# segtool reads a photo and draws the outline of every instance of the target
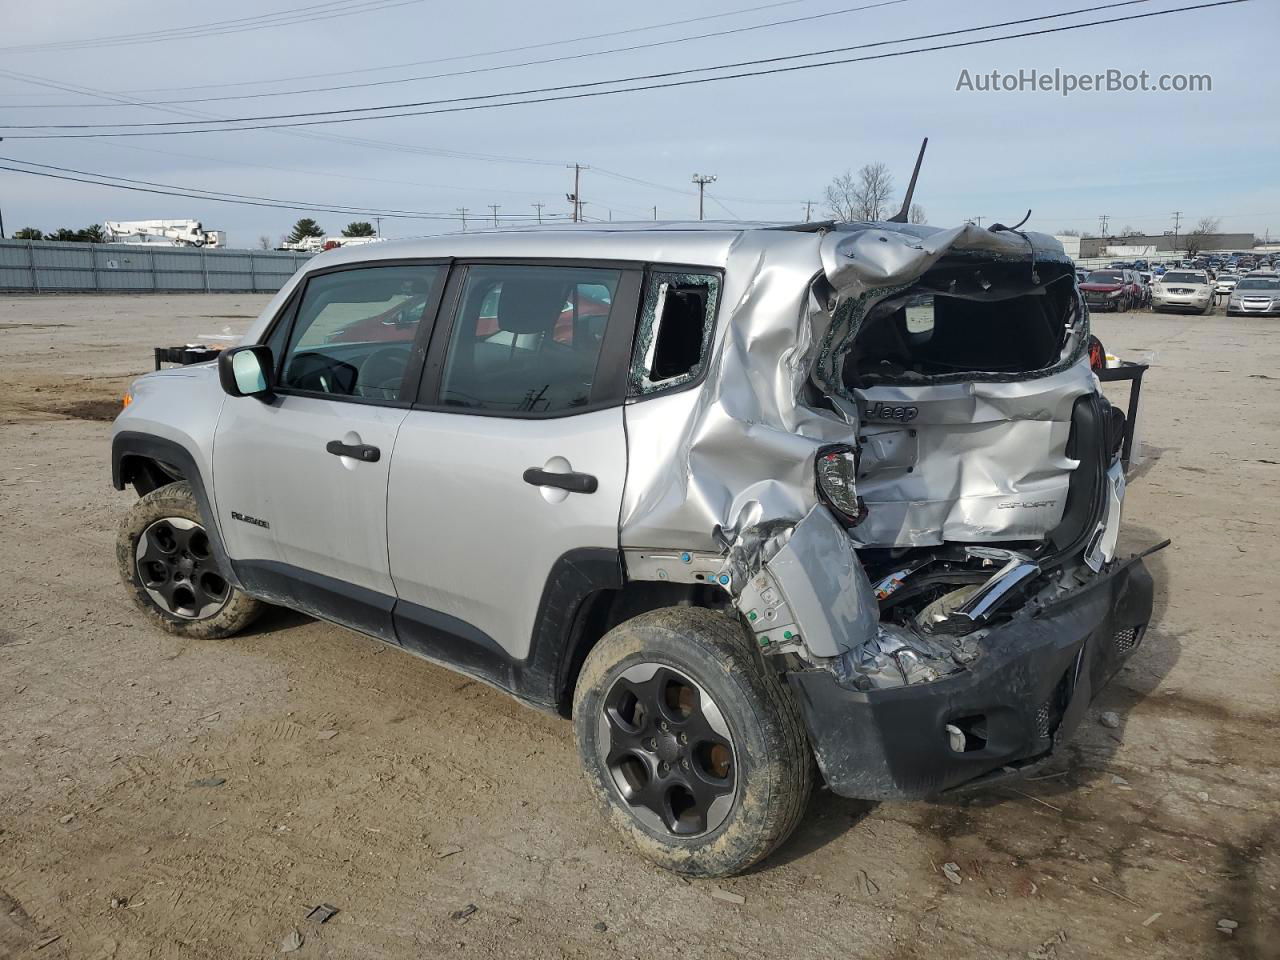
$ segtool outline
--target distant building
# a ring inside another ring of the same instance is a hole
[[[1138,247],[1154,248],[1154,256],[1173,255],[1175,236],[1171,233],[1157,235],[1138,235],[1122,237],[1081,237],[1078,258],[1102,258],[1110,256],[1124,256],[1118,251]],[[1247,251],[1253,249],[1257,238],[1251,233],[1220,233],[1209,235],[1201,247],[1202,252],[1223,251]],[[1186,233],[1179,233],[1177,237],[1178,251],[1185,250]]]
[[[1077,235],[1055,235],[1055,237],[1062,245],[1067,255],[1073,259],[1080,259],[1081,238]]]

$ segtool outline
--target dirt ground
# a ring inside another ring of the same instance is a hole
[[[1142,649],[1107,689],[1068,749],[1045,775],[965,801],[870,805],[816,793],[807,820],[786,846],[751,874],[717,883],[685,881],[639,861],[596,815],[578,772],[569,724],[529,710],[491,689],[333,626],[280,610],[246,636],[222,642],[186,642],[147,628],[116,581],[114,527],[133,497],[109,487],[109,423],[130,376],[150,369],[150,346],[245,328],[266,298],[231,296],[0,297],[0,958],[248,958],[274,956],[295,928],[303,937],[300,958],[768,956],[861,958],[1280,958],[1280,651],[1276,639],[1280,509],[1280,320],[1138,314],[1098,317],[1094,326],[1113,353],[1153,359],[1144,394],[1146,462],[1136,470],[1126,506],[1127,548],[1174,539],[1150,564],[1158,585],[1156,616]],[[323,901],[340,911],[323,926],[304,917]],[[1118,730],[1097,721],[1101,710],[1120,714]],[[941,869],[958,865],[957,885]]]

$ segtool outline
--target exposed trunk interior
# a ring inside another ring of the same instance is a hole
[[[844,363],[844,382],[854,389],[878,383],[909,382],[967,374],[1007,376],[1038,371],[1054,366],[1061,358],[1078,305],[1071,273],[1060,264],[1045,264],[1038,269],[1040,283],[1034,283],[1027,263],[990,264],[938,267],[928,272],[912,287],[875,305],[864,319]]]

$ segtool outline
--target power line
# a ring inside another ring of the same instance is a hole
[[[0,164],[15,163],[40,169],[32,170],[0,165],[0,170],[96,186],[193,199],[271,208],[369,216],[378,220],[382,218],[424,220],[461,221],[465,230],[470,207],[458,207],[454,213],[411,210],[321,202],[301,201],[196,188],[106,174],[0,156]],[[504,220],[543,223],[540,209],[537,215],[522,214],[508,215]],[[498,205],[491,204],[496,227]]]
[[[547,166],[560,166],[559,161],[522,157],[476,153],[443,148],[404,144],[389,141],[342,135],[330,132],[295,130],[279,130],[280,135],[298,137],[403,153],[495,163],[505,163]],[[137,105],[138,101],[95,89],[12,71],[0,70],[0,74],[24,82],[111,100],[115,102],[128,102]],[[226,120],[216,114],[183,108],[154,106],[149,108],[165,113],[194,117],[202,117],[211,122]],[[140,150],[147,148],[131,147]]]
[[[292,200],[207,190],[103,174],[46,164],[40,164],[8,157],[0,157],[0,170],[47,178],[138,192],[280,209],[309,210],[349,215],[360,214],[396,219],[454,220],[461,219],[451,214],[433,211],[419,211]],[[37,171],[2,165],[14,163],[40,168]],[[530,214],[518,219],[533,219]],[[104,180],[120,181],[113,184]]]
[[[830,11],[758,24],[607,49],[506,64],[492,65],[412,77],[307,88],[298,90],[263,92],[236,95],[139,102],[137,106],[161,106],[294,96],[384,86],[471,75],[579,60],[733,35],[780,26],[812,21],[906,3],[913,0],[879,0],[872,3]],[[13,104],[8,109],[82,109],[85,104]],[[1132,0],[1132,2],[1150,2],[1150,0]],[[125,106],[129,104],[119,103],[115,106]]]
[[[137,88],[116,93],[156,93],[241,87],[269,83],[280,83],[312,79],[330,79],[334,77],[392,70],[519,52],[638,33],[662,28],[686,25],[809,2],[809,0],[781,0],[774,2],[689,18],[593,34],[517,46],[383,66],[368,67],[270,79],[160,88]]]
[[[1215,0],[1188,6],[1005,35],[857,57],[747,71],[725,75],[643,84],[611,90],[598,90],[494,103],[466,103],[537,93],[588,88],[662,78],[819,56],[830,53],[969,33],[980,30],[1076,15],[1085,12],[1126,6],[1151,0],[1121,0],[1121,2],[1002,23],[900,39],[786,56],[624,78],[494,94],[403,104],[228,119],[229,123],[251,123],[257,120],[288,120],[295,117],[323,117],[291,122],[180,130],[168,129],[198,121],[116,124],[9,125],[8,129],[29,130],[94,130],[118,128],[109,133],[15,135],[12,139],[55,139],[189,134],[262,129],[279,129],[451,113],[581,99],[659,89],[665,89],[879,60],[990,44],[1015,39],[1052,34],[1250,2],[1246,0]],[[334,117],[338,114],[459,103],[466,105],[363,116]],[[147,132],[158,126],[166,129]],[[141,127],[148,130],[119,129]]]
[[[194,39],[338,18],[420,3],[425,0],[356,0],[352,2],[331,0],[309,7],[302,7],[258,16],[162,30],[71,41],[54,41],[37,44],[15,45],[0,48],[0,52],[13,53],[47,52],[163,42],[184,39]]]

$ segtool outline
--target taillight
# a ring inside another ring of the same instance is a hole
[[[848,445],[831,445],[820,450],[816,458],[815,469],[818,492],[825,502],[849,525],[855,525],[865,519],[867,511],[864,502],[857,496],[856,485],[858,462],[857,449]]]
[[[1091,335],[1088,342],[1088,353],[1091,370],[1096,371],[1106,369],[1106,352],[1100,340],[1096,336]]]

